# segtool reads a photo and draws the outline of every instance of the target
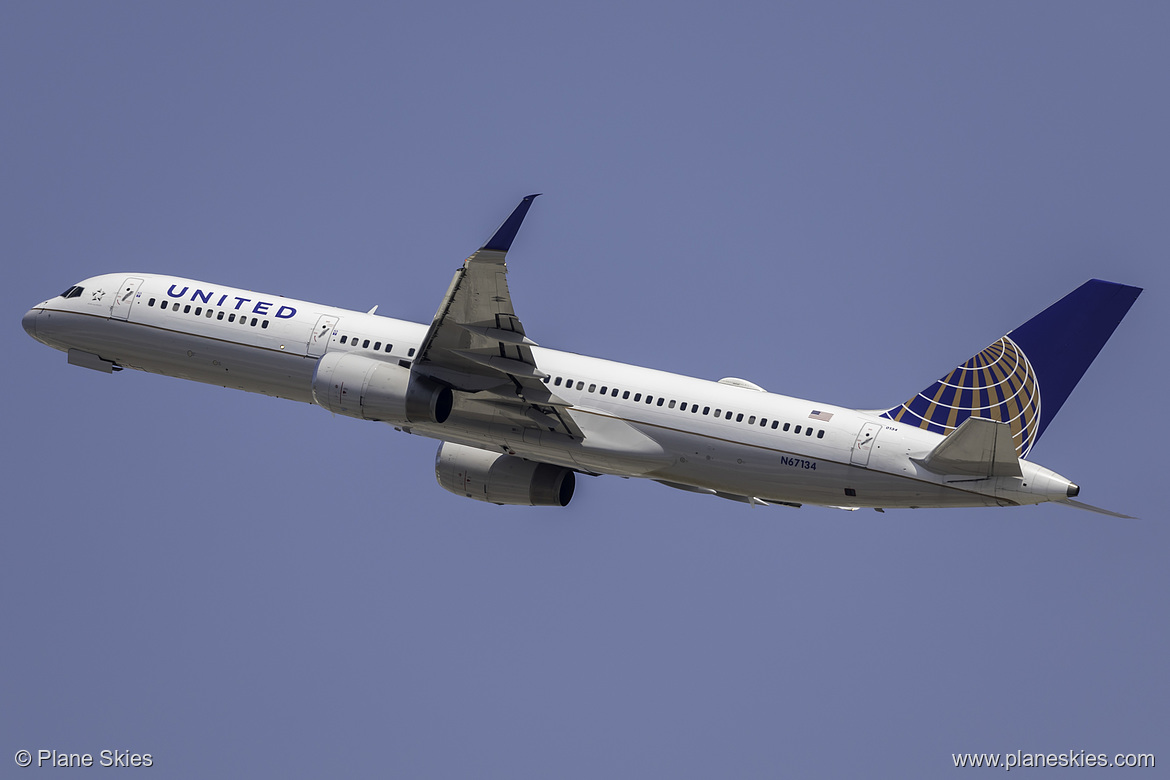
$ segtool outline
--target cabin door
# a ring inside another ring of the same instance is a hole
[[[318,320],[309,338],[307,346],[307,354],[311,357],[320,357],[324,355],[337,324],[339,318],[335,315],[321,315]]]
[[[851,464],[867,468],[876,437],[882,426],[878,423],[866,422],[858,435],[851,453]]]
[[[127,278],[120,287],[111,307],[111,317],[123,320],[127,320],[138,293],[139,288],[144,281],[140,278]]]

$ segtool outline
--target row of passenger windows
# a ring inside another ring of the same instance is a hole
[[[339,340],[340,344],[344,345],[348,344],[354,347],[359,346],[359,337],[355,336],[342,335]],[[367,349],[371,349],[371,339],[361,339],[361,348]],[[372,348],[375,351],[383,351],[383,344],[379,341],[374,341]],[[392,353],[392,344],[387,342],[384,346],[384,353]],[[413,357],[415,353],[416,349],[412,347],[408,351],[408,357]]]
[[[233,312],[226,312],[222,310],[216,310],[211,307],[205,307],[166,301],[159,302],[154,298],[150,298],[147,302],[148,307],[155,307],[156,301],[161,310],[167,311],[169,306],[171,311],[179,311],[181,306],[183,314],[194,314],[194,316],[204,316],[210,320],[213,316],[218,320],[233,323],[237,321],[237,314]],[[250,326],[255,327],[259,324],[261,328],[269,328],[269,319],[250,317]],[[249,318],[245,313],[241,313],[238,318],[240,325],[249,325]]]
[[[209,318],[214,317],[218,320],[224,320],[235,323],[238,315],[234,312],[217,311],[210,307],[195,306],[193,311],[192,305],[166,301],[158,302],[156,298],[150,298],[147,302],[148,307],[153,307],[157,304],[160,309],[178,311],[182,308],[182,313]],[[343,335],[339,340],[342,345],[349,344],[355,347],[359,345],[359,337]],[[269,320],[261,318],[250,317],[250,326],[255,327],[258,323],[263,330],[269,327]],[[249,325],[249,317],[245,314],[240,314],[238,321],[243,325]],[[383,351],[382,341],[373,341],[373,347],[374,351]],[[371,345],[371,339],[363,339],[361,344],[362,348],[370,349]],[[387,342],[384,346],[385,353],[391,353],[393,345]],[[408,351],[408,357],[414,357],[416,349],[412,346]],[[72,288],[68,293],[73,289],[81,291],[81,288]]]
[[[631,398],[631,391],[622,391],[618,388],[602,385],[599,389],[596,383],[589,383],[587,392],[618,398],[620,393],[622,399],[673,409],[694,414],[711,415],[715,417],[761,427],[809,436],[824,437],[824,430],[800,424],[793,424],[763,417],[749,415],[719,408],[713,409],[709,406],[702,406],[684,401],[680,402],[660,396],[656,398],[651,394],[633,393]],[[544,383],[559,387],[563,386],[567,389],[573,389],[575,380],[556,377],[544,379]],[[575,381],[576,390],[586,390],[586,383],[582,381]]]

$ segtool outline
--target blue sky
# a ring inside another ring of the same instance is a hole
[[[952,752],[1151,752],[1169,762],[1165,519],[1159,486],[1168,276],[1170,12],[1155,4],[714,3],[284,4],[8,4],[0,14],[0,187],[8,379],[4,384],[7,514],[0,546],[0,619],[5,627],[0,762],[19,749],[151,752],[156,776],[638,777],[919,776],[948,772]],[[1031,456],[1082,486],[1082,500],[1141,517],[1127,522],[1055,506],[1002,510],[853,512],[751,508],[632,480],[582,479],[567,510],[490,507],[451,496],[433,482],[434,442],[287,402],[135,372],[109,376],[72,367],[17,326],[25,309],[88,276],[111,271],[165,272],[429,322],[454,270],[527,193],[542,191],[510,253],[510,289],[528,331],[541,344],[712,379],[740,375],[777,392],[868,409],[896,404],[1092,276],[1147,288]]]

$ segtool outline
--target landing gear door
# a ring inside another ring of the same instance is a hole
[[[111,317],[116,319],[127,320],[138,294],[138,290],[143,282],[142,278],[127,278],[119,288],[111,308]]]
[[[859,433],[851,453],[851,463],[858,466],[867,467],[869,462],[874,443],[882,427],[879,423],[866,422]]]
[[[339,318],[335,315],[321,315],[318,320],[309,338],[307,346],[307,354],[311,357],[321,357],[325,352],[331,339]]]

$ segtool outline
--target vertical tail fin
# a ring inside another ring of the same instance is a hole
[[[884,417],[947,435],[970,416],[986,418],[1009,423],[1019,457],[1026,457],[1143,289],[1092,279],[980,352],[910,399],[883,413]]]

